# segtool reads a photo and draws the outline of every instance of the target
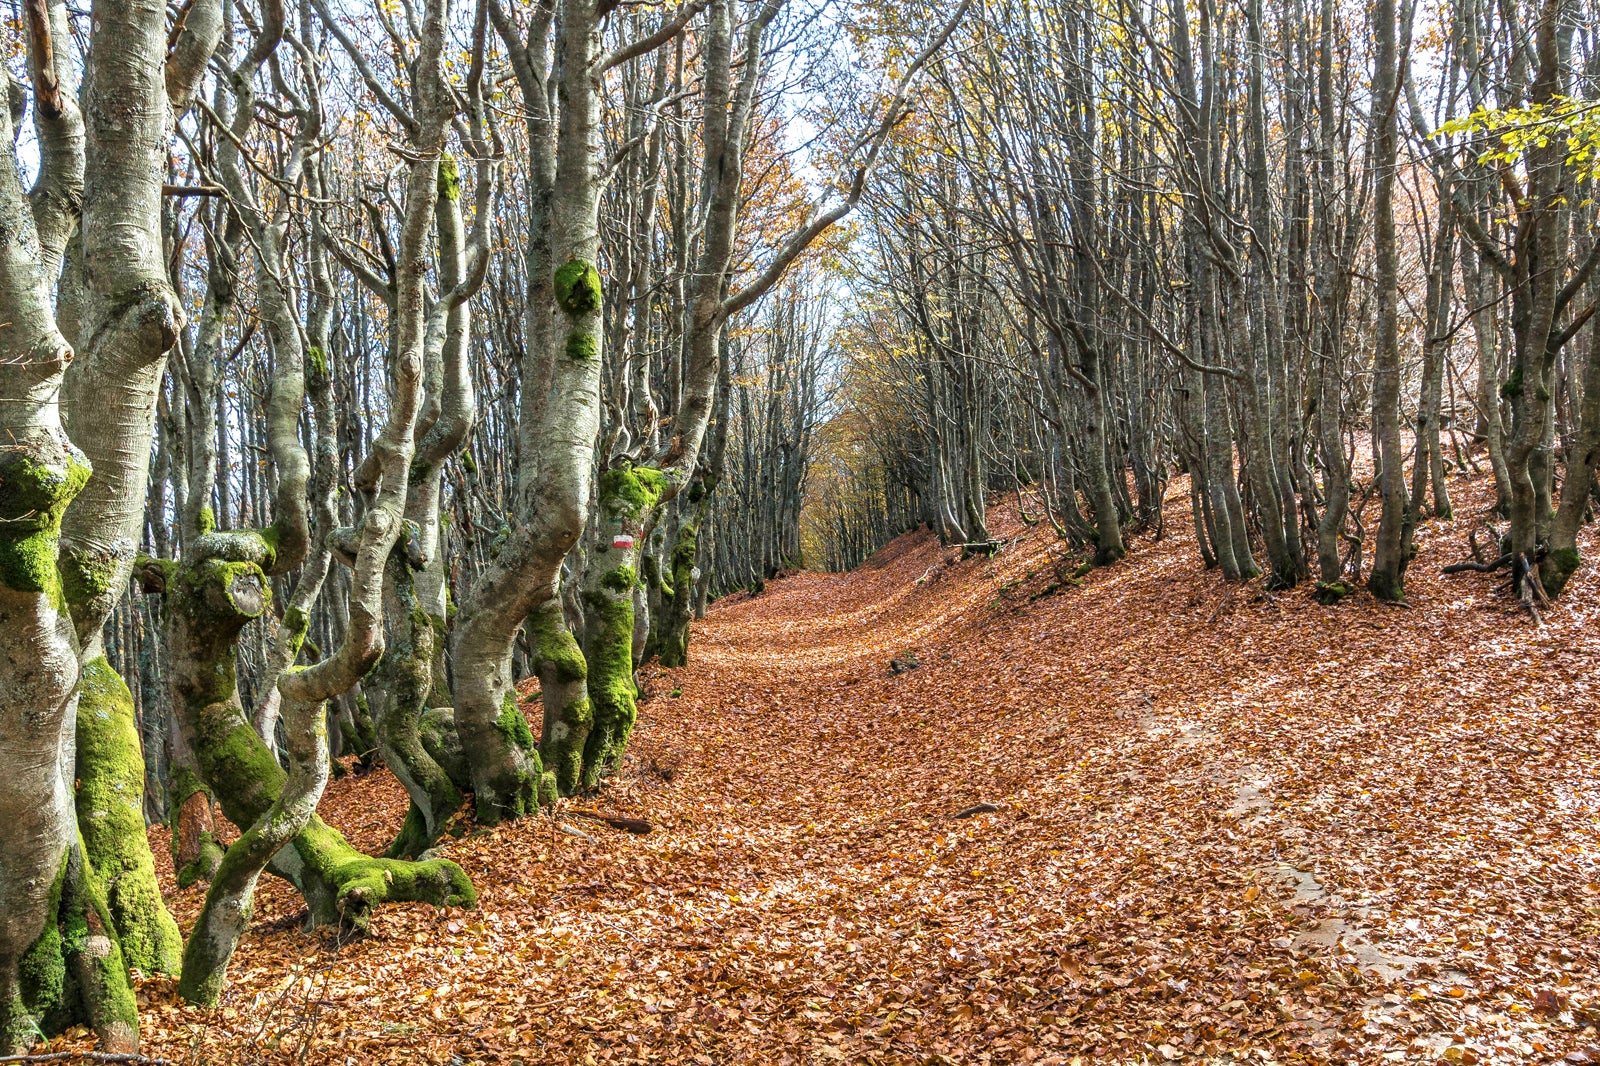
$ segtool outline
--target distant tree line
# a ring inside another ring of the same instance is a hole
[[[819,556],[849,566],[911,523],[927,522],[948,543],[985,544],[984,494],[1025,487],[1040,516],[1098,565],[1121,558],[1130,532],[1163,530],[1162,497],[1173,473],[1187,473],[1200,560],[1232,580],[1264,574],[1273,589],[1311,581],[1329,603],[1363,582],[1381,599],[1402,600],[1419,519],[1454,516],[1447,474],[1485,464],[1494,474],[1497,543],[1474,568],[1505,568],[1531,608],[1558,594],[1579,563],[1576,532],[1589,517],[1600,434],[1595,218],[1591,176],[1596,124],[1588,118],[1600,62],[1592,10],[1576,0],[1428,7],[1399,0],[1358,8],[1337,4],[1089,4],[996,0],[966,21],[935,65],[936,93],[898,136],[865,202],[863,238],[856,246],[839,415],[818,433],[855,478],[814,486]]]

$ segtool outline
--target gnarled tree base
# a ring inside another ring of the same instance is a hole
[[[80,1023],[89,1025],[99,1037],[102,1052],[135,1053],[138,1045],[137,1006],[128,973],[107,907],[87,869],[81,842],[68,849],[51,891],[44,929],[18,960],[0,960],[0,1054],[26,1051],[42,1038]]]
[[[470,880],[458,864],[444,859],[415,862],[370,857],[351,846],[339,832],[314,816],[289,847],[278,853],[270,868],[295,884],[309,904],[311,925],[340,925],[358,932],[366,932],[372,909],[385,902],[421,902],[441,906],[474,907],[477,895]]]

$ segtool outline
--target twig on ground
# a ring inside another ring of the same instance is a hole
[[[568,810],[560,813],[568,817],[576,817],[601,822],[615,829],[624,830],[635,835],[647,835],[653,830],[653,824],[643,819],[611,816],[588,810]]]
[[[7,1063],[127,1063],[131,1066],[173,1066],[173,1061],[168,1058],[152,1058],[148,1055],[129,1055],[112,1052],[44,1052],[39,1055],[0,1055],[0,1064]]]

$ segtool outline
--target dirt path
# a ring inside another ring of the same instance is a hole
[[[994,530],[1012,543],[996,558],[952,562],[924,535],[900,540],[860,572],[776,580],[762,597],[715,605],[684,671],[653,671],[628,764],[599,806],[656,823],[644,838],[586,827],[587,841],[556,832],[547,818],[449,843],[483,892],[477,912],[385,909],[370,940],[339,948],[295,931],[293,897],[272,887],[234,972],[225,1014],[202,1018],[148,985],[149,1017],[171,1051],[198,1025],[206,1042],[269,1058],[243,1022],[289,980],[286,1004],[320,1003],[316,1026],[283,1024],[283,1049],[314,1030],[308,1061],[825,1063],[1146,1062],[1553,1062],[1594,1042],[1600,1015],[1600,727],[1592,703],[1600,637],[1587,614],[1600,599],[1593,572],[1537,633],[1479,582],[1448,583],[1435,572],[1456,541],[1425,528],[1408,612],[1357,599],[1328,611],[1300,592],[1268,600],[1197,571],[1183,539],[1138,544],[1128,562],[1056,591],[1047,538],[1001,513]],[[378,847],[404,811],[394,784],[381,776],[338,782],[324,809],[366,846]],[[980,802],[998,810],[952,818]]]
[[[1596,981],[1596,719],[1586,698],[1596,650],[1579,614],[1532,635],[1481,586],[1446,584],[1429,552],[1455,548],[1425,536],[1409,613],[1358,601],[1327,612],[1302,595],[1259,601],[1195,573],[1184,545],[1157,545],[1081,587],[1032,601],[1054,578],[1036,538],[997,558],[927,568],[937,547],[925,539],[902,542],[859,575],[794,577],[753,601],[724,605],[701,630],[697,663],[678,679],[683,694],[643,736],[640,753],[687,767],[686,786],[737,801],[719,808],[730,837],[759,840],[763,861],[730,848],[722,860],[748,890],[820,906],[745,915],[751,950],[826,928],[843,909],[862,938],[812,958],[809,984],[766,986],[780,1018],[809,987],[851,990],[823,1011],[850,1057],[987,1052],[1001,1060],[1090,1052],[1131,1061],[1220,1054],[1372,1061],[1423,1059],[1545,1061],[1591,1039]],[[947,816],[982,801],[1002,808],[961,822]],[[1523,670],[1500,673],[1494,659],[1515,648]],[[922,666],[895,676],[888,667],[911,653]]]

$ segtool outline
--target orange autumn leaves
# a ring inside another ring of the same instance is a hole
[[[1600,651],[1593,615],[1600,583],[1588,569],[1538,631],[1482,579],[1437,574],[1463,551],[1464,525],[1425,524],[1409,580],[1412,610],[1381,607],[1362,594],[1329,610],[1301,592],[1268,596],[1197,570],[1177,512],[1164,542],[1137,541],[1127,561],[1060,588],[1050,537],[1008,508],[994,513],[997,557],[959,561],[925,533],[901,538],[852,575],[800,574],[714,606],[682,671],[647,670],[640,724],[623,771],[588,808],[652,822],[648,836],[541,816],[446,844],[480,889],[478,910],[382,909],[368,939],[343,944],[299,930],[300,904],[282,884],[266,885],[220,1012],[183,1008],[160,982],[143,986],[147,1051],[184,1061],[355,1063],[941,1063],[1201,1062],[1224,1053],[1263,1062],[1549,1062],[1587,1053],[1600,1020],[1600,744],[1593,715]],[[405,813],[404,791],[384,772],[336,781],[322,810],[365,848],[381,849]],[[1484,504],[1481,486],[1460,482],[1463,515]],[[173,897],[184,922],[199,908],[193,890]]]

